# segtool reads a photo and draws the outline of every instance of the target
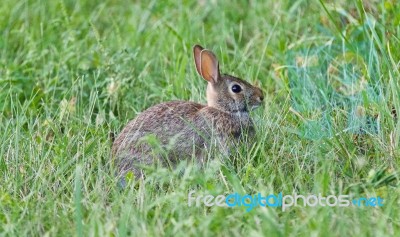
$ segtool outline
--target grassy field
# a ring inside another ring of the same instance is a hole
[[[400,108],[399,62],[400,58],[400,6],[396,0],[334,1],[295,0],[269,1],[139,1],[109,0],[99,1],[46,0],[4,1],[0,5],[0,227],[1,236],[248,236],[388,236],[400,234],[399,146],[400,126],[397,113]],[[243,146],[239,153],[228,159],[218,156],[212,157],[204,170],[190,165],[183,170],[153,169],[146,180],[132,183],[122,191],[114,175],[115,169],[110,156],[111,134],[119,132],[127,122],[145,109],[160,102],[179,99],[205,103],[205,82],[196,74],[192,57],[193,44],[200,44],[214,51],[220,61],[222,71],[241,77],[251,82],[260,81],[265,94],[265,105],[252,114],[257,126],[257,143],[250,147]],[[188,194],[191,189],[199,195],[274,193],[339,195],[346,194],[356,197],[384,197],[384,207],[292,207],[285,211],[278,208],[258,207],[247,213],[244,207],[226,208],[222,207],[188,206]]]

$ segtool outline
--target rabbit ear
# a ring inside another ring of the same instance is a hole
[[[219,65],[218,60],[217,60],[215,55],[210,51],[201,47],[201,46],[197,45],[195,46],[194,47],[194,56],[195,60],[196,68],[198,72],[203,78],[209,82],[216,83],[220,76],[219,69]]]
[[[204,49],[203,47],[199,45],[195,45],[193,48],[193,52],[195,63],[196,69],[199,75],[201,75],[201,53]]]
[[[201,76],[208,81],[216,83],[219,78],[219,66],[217,58],[210,50],[204,49],[205,50],[201,51],[200,57],[201,61]]]

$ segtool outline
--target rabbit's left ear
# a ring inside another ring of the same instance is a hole
[[[217,82],[220,76],[219,68],[219,64],[217,59],[215,55],[210,51],[201,47],[202,46],[196,45],[193,49],[194,53],[195,63],[197,71],[203,78],[209,82],[213,83]]]
[[[201,53],[204,49],[203,47],[199,45],[195,45],[193,48],[193,52],[194,58],[196,69],[199,75],[201,75]]]

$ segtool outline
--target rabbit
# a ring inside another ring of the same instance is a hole
[[[254,124],[249,116],[249,111],[260,106],[264,97],[262,89],[236,77],[220,73],[218,60],[212,51],[205,49],[199,45],[194,45],[193,50],[195,67],[199,75],[208,82],[206,91],[207,105],[186,101],[174,101],[162,103],[149,108],[130,121],[113,142],[111,155],[115,158],[118,176],[124,180],[125,176],[130,170],[136,178],[143,178],[144,174],[141,167],[159,162],[164,165],[169,164],[173,165],[182,160],[193,158],[203,164],[206,157],[206,151],[213,146],[224,153],[229,155],[229,150],[235,142],[240,142],[244,135],[254,138],[255,132]],[[165,154],[156,154],[148,138],[150,136],[156,137],[163,148],[169,148]]]

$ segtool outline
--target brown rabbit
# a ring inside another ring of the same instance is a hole
[[[253,136],[255,131],[252,121],[249,116],[249,111],[261,105],[263,98],[263,92],[257,87],[253,86],[245,81],[229,75],[220,75],[218,59],[212,52],[196,44],[193,49],[195,65],[198,73],[208,82],[207,91],[207,105],[186,101],[173,101],[159,104],[149,108],[143,112],[133,120],[128,123],[113,143],[112,152],[116,160],[119,174],[123,179],[128,171],[132,171],[137,178],[143,176],[141,166],[152,164],[156,162],[175,164],[180,160],[189,159],[193,156],[202,163],[206,156],[206,150],[214,146],[227,153],[232,144],[239,140],[245,134]],[[149,135],[155,137],[163,148],[169,148],[164,155],[156,154],[148,139]]]

